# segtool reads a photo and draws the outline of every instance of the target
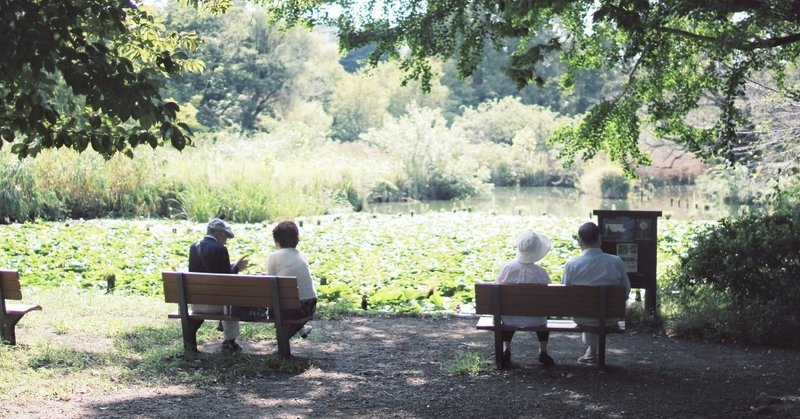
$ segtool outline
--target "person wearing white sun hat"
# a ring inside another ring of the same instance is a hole
[[[545,285],[551,282],[546,270],[535,264],[540,260],[551,250],[552,243],[546,236],[526,230],[516,238],[516,258],[508,262],[500,269],[496,282],[502,284],[540,284]],[[518,327],[533,327],[546,324],[547,317],[519,316],[502,316],[502,323]],[[547,352],[547,346],[549,338],[549,332],[536,332],[539,343],[539,361],[546,365],[552,365],[554,362]],[[503,351],[504,363],[511,364],[511,342],[515,331],[503,331]]]

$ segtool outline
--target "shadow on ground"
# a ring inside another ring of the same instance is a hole
[[[269,366],[275,341],[265,340],[244,341],[245,356],[230,356],[215,352],[219,342],[211,340],[200,348],[205,351],[196,366],[206,374],[217,367],[222,371],[220,380],[189,384],[145,384],[114,393],[61,404],[48,402],[11,411],[21,417],[185,417],[454,417],[707,417],[800,416],[800,372],[798,352],[681,341],[655,335],[637,334],[613,335],[608,339],[608,370],[576,364],[584,349],[578,334],[551,333],[550,352],[557,364],[550,368],[537,363],[535,334],[518,334],[514,341],[514,358],[521,368],[497,371],[494,366],[491,333],[474,330],[475,318],[391,317],[351,317],[335,320],[313,321],[314,330],[308,340],[292,339],[296,369],[281,370]],[[480,353],[482,370],[474,375],[449,374],[443,366],[469,352]],[[235,373],[231,369],[241,362],[265,366],[247,368],[258,373]],[[184,364],[182,370],[160,372],[162,378],[192,370]]]

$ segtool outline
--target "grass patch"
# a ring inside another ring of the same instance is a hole
[[[0,404],[4,400],[23,402],[33,399],[69,400],[76,395],[96,394],[137,385],[145,386],[177,384],[196,385],[233,382],[245,377],[258,377],[277,373],[294,374],[309,369],[309,361],[304,359],[284,360],[277,355],[202,353],[194,357],[184,357],[179,322],[166,318],[173,305],[165,304],[160,296],[109,295],[97,290],[81,290],[73,288],[38,289],[26,290],[25,301],[41,304],[44,311],[27,314],[17,326],[17,346],[0,345]],[[274,328],[270,325],[242,323],[241,339],[249,342],[274,341]],[[206,322],[198,334],[199,344],[221,341],[221,334],[215,330],[215,322]]]
[[[479,352],[470,350],[442,364],[442,370],[449,374],[456,375],[466,375],[473,376],[477,375],[484,370],[485,361],[482,357]]]

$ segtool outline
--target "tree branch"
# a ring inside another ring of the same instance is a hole
[[[791,44],[796,42],[800,42],[800,33],[796,33],[785,36],[763,39],[759,39],[741,44],[731,46],[735,49],[742,51],[752,51],[758,49],[767,49]],[[685,30],[661,26],[656,29],[675,35],[698,41],[721,45],[727,43],[721,38],[717,38],[690,32]]]

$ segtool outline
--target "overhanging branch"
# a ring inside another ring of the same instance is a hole
[[[742,51],[751,51],[759,49],[766,49],[778,47],[791,44],[796,42],[800,42],[800,33],[796,33],[780,37],[761,39],[745,42],[739,45],[731,45],[734,49]],[[720,45],[729,44],[723,38],[706,36],[690,32],[685,30],[661,26],[656,29],[682,37],[703,42]]]

